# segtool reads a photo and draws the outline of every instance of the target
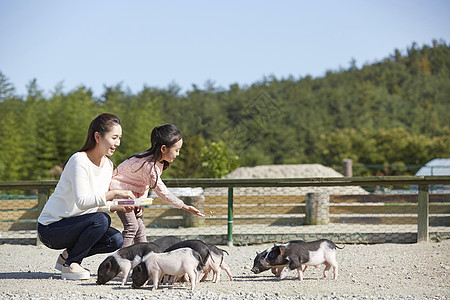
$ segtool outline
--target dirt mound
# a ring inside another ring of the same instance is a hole
[[[264,165],[252,167],[242,167],[235,170],[228,174],[225,178],[303,178],[326,177],[343,177],[343,175],[331,168],[324,166],[320,164],[290,164],[286,165]]]
[[[264,165],[252,167],[242,167],[235,170],[228,174],[225,178],[234,179],[272,178],[310,178],[333,177],[344,177],[343,175],[331,168],[318,164],[289,164],[287,165]],[[308,193],[323,193],[331,195],[355,195],[368,194],[368,192],[362,188],[357,186],[345,186],[341,187],[261,187],[239,188],[234,188],[234,195],[252,195],[305,195]],[[227,194],[227,188],[210,188],[205,190],[205,195],[213,195],[222,196]]]

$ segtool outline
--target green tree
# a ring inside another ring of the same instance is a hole
[[[37,173],[34,179],[58,179],[58,170],[68,158],[65,153],[59,153],[57,149],[60,149],[58,142],[60,141],[59,132],[59,123],[56,121],[59,119],[60,107],[63,100],[64,96],[61,90],[55,90],[50,99],[47,100],[41,99],[36,102],[36,108],[35,113],[39,118],[38,125],[36,128],[36,136],[38,137],[36,145],[35,166]],[[52,169],[57,171],[52,174]],[[80,135],[84,134],[82,131]]]
[[[1,112],[2,118],[0,118],[0,137],[1,141],[0,146],[0,169],[2,172],[0,175],[0,180],[7,181],[30,179],[27,175],[26,163],[30,148],[27,147],[26,133],[26,129],[23,125],[22,118],[22,113],[25,109],[25,102],[18,99],[9,99],[2,102],[1,105]]]
[[[13,98],[15,90],[14,86],[9,82],[9,80],[4,73],[0,71],[0,101],[1,103],[4,99],[8,99]]]
[[[224,176],[232,171],[238,167],[238,157],[236,156],[229,155],[224,142],[212,142],[207,146],[203,147],[201,151],[200,157],[203,167],[205,171],[205,177],[212,178],[220,178]]]
[[[99,104],[92,97],[92,91],[84,87],[80,87],[60,98],[58,97],[52,104],[56,106],[57,114],[53,121],[58,124],[57,131],[57,137],[56,142],[58,146],[58,155],[60,163],[64,163],[71,155],[82,147],[85,142],[90,122],[101,112]]]
[[[119,147],[117,152],[112,158],[117,164],[120,163],[127,158],[135,154],[142,152],[151,147],[151,141],[150,141],[152,129],[156,126],[161,125],[162,122],[160,117],[159,106],[160,97],[156,95],[148,88],[143,88],[145,89],[136,96],[129,95],[127,98],[126,105],[121,111],[116,112],[121,120],[123,131],[121,142],[121,146]]]

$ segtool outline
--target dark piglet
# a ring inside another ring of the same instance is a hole
[[[150,243],[138,243],[121,249],[106,258],[99,266],[97,274],[97,284],[101,285],[106,283],[114,278],[121,273],[123,277],[122,286],[125,284],[132,269],[138,264],[139,264],[144,256],[151,252],[160,253],[162,252],[159,246],[153,243],[149,242]]]
[[[278,277],[279,277],[281,272],[284,267],[288,262],[287,260],[282,262],[284,264],[275,266],[276,265],[263,266],[261,262],[263,261],[266,256],[269,249],[267,249],[259,253],[257,251],[256,253],[256,257],[255,257],[253,266],[251,270],[254,274],[258,274],[262,272],[266,271],[270,269],[273,274]],[[294,240],[292,241],[287,242],[289,243],[305,243],[305,241],[301,240]]]
[[[200,255],[202,259],[202,264],[205,265],[207,260],[210,255],[210,249],[207,244],[202,241],[198,240],[185,240],[187,241],[182,241],[178,243],[171,246],[162,252],[168,252],[176,249],[183,248],[190,248],[200,254]]]
[[[182,241],[182,239],[176,236],[170,235],[172,236],[165,236],[157,238],[151,241],[152,242],[156,244],[160,247],[161,251],[165,251],[165,250],[173,245],[178,243]]]
[[[325,263],[324,278],[327,278],[327,273],[333,266],[334,272],[334,279],[337,279],[338,275],[338,264],[336,258],[336,249],[344,249],[336,246],[332,241],[325,239],[315,241],[304,243],[289,243],[281,245],[275,245],[269,249],[265,257],[261,262],[263,266],[269,266],[282,265],[287,262],[289,264],[283,270],[280,275],[280,280],[286,277],[288,271],[296,269],[298,273],[299,280],[303,280],[303,275],[302,266],[318,266]]]
[[[150,275],[146,266],[145,262],[141,262],[133,269],[132,276],[132,288],[138,288],[145,284],[149,279]]]
[[[285,266],[267,266],[267,267],[262,265],[261,262],[265,257],[267,254],[268,249],[267,249],[259,253],[257,251],[256,253],[256,257],[255,257],[253,266],[251,270],[254,274],[258,274],[265,271],[270,270],[277,277],[279,277],[281,272],[284,267]]]
[[[256,252],[256,257],[255,257],[253,266],[251,270],[254,274],[258,274],[262,272],[266,271],[272,268],[272,266],[263,266],[261,263],[261,262],[265,257],[267,255],[268,249],[265,250],[261,252],[260,253]]]

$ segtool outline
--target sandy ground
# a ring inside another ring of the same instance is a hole
[[[83,262],[83,266],[91,271],[91,279],[84,281],[68,281],[60,279],[60,273],[53,268],[59,252],[42,246],[0,244],[0,299],[450,299],[450,239],[437,243],[356,245],[347,244],[343,250],[338,250],[337,256],[339,264],[339,278],[335,280],[322,278],[323,266],[317,269],[311,268],[306,271],[304,282],[294,278],[295,272],[290,272],[288,278],[281,280],[276,278],[268,271],[255,275],[250,270],[257,251],[261,251],[272,246],[268,244],[236,247],[218,246],[231,254],[225,257],[225,261],[230,267],[234,278],[231,282],[223,271],[220,283],[201,282],[194,291],[190,291],[190,284],[178,283],[172,286],[165,285],[153,292],[150,285],[139,289],[132,289],[129,285],[121,288],[119,279],[115,279],[102,287],[95,284],[97,267],[108,255],[99,255],[87,258]]]

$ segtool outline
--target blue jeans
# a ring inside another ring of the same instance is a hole
[[[95,254],[112,252],[120,248],[123,243],[123,238],[121,233],[110,226],[112,220],[108,214],[101,212],[97,212],[63,219],[59,221],[46,225],[38,224],[38,231],[39,237],[44,245],[52,249],[66,249],[69,255],[65,262],[69,265],[73,262],[81,264],[84,258]]]

